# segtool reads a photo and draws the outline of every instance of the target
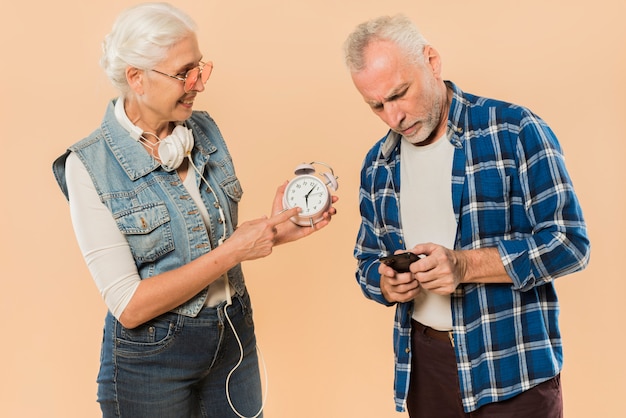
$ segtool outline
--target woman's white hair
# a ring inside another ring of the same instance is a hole
[[[344,54],[345,64],[351,72],[358,72],[363,70],[365,65],[364,58],[364,52],[370,42],[379,40],[392,42],[407,54],[407,57],[415,63],[423,62],[423,54],[424,48],[428,43],[415,24],[404,15],[399,14],[394,16],[381,16],[359,24],[349,36],[344,43]]]
[[[110,33],[106,36],[102,44],[103,54],[99,63],[115,87],[124,94],[129,90],[125,72],[128,66],[143,69],[151,69],[163,60],[169,48],[190,34],[195,34],[197,30],[196,23],[184,12],[166,3],[144,3],[125,10],[117,18]]]

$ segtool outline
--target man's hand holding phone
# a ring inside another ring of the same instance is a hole
[[[379,259],[382,263],[394,269],[395,271],[400,273],[409,272],[409,268],[412,263],[423,257],[422,255],[417,255],[411,252],[406,252],[383,257]]]
[[[379,268],[379,273],[381,274],[380,283],[381,292],[388,302],[407,302],[415,298],[419,291],[419,283],[409,271],[409,266],[423,256],[415,254],[411,252],[405,252],[379,258],[381,264]]]

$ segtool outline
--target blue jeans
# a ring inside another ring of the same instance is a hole
[[[240,358],[240,350],[231,328],[225,317],[225,303],[215,308],[205,308],[194,318],[168,312],[134,329],[126,329],[109,313],[106,318],[101,356],[101,365],[98,377],[98,399],[104,417],[137,418],[237,417],[230,406],[226,394],[226,378]],[[259,411],[262,401],[261,386],[252,313],[249,297],[246,293],[243,297],[234,297],[232,305],[227,307],[227,312],[236,330],[244,349],[244,358],[242,363],[232,375],[229,382],[230,399],[237,411],[244,416],[253,416]]]

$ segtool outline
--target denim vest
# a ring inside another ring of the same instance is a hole
[[[176,171],[166,171],[118,122],[114,116],[114,100],[109,103],[101,126],[88,137],[73,145],[53,163],[53,172],[60,187],[69,200],[65,176],[65,161],[70,152],[75,152],[87,168],[102,203],[106,205],[128,242],[141,279],[174,269],[186,264],[216,247],[226,227],[226,237],[231,235],[238,222],[238,204],[243,192],[225,142],[217,126],[208,113],[195,111],[184,124],[193,131],[194,145],[191,155],[194,164],[209,182],[217,197],[227,219],[222,223],[213,195],[198,173],[190,166],[187,175],[195,175],[202,199],[210,215],[210,225],[207,229],[198,209]],[[194,318],[204,306],[208,291],[208,287],[173,311]],[[228,272],[230,287],[240,296],[245,293],[244,278],[240,263]]]

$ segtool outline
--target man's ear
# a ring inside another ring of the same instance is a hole
[[[143,81],[144,71],[137,68],[129,66],[127,67],[125,72],[128,85],[132,91],[139,95],[143,95]]]
[[[441,57],[436,49],[429,45],[426,45],[423,52],[425,64],[432,72],[435,77],[441,78],[442,68],[442,64]]]

